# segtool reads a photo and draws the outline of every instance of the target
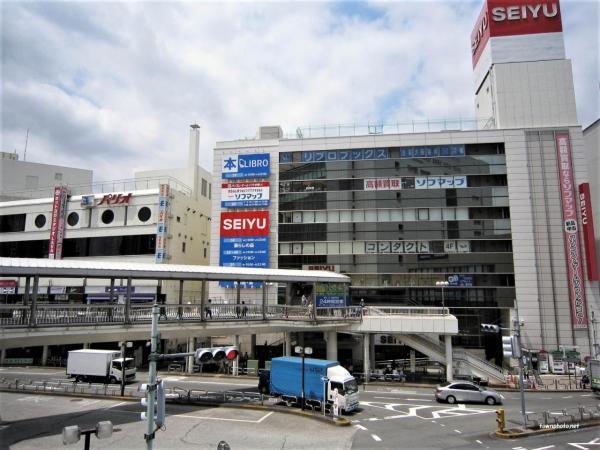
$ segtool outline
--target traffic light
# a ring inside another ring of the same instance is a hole
[[[502,342],[503,356],[509,358],[511,358],[515,356],[513,352],[513,337],[511,336],[502,336]]]
[[[497,431],[500,432],[504,432],[506,423],[505,422],[505,410],[501,408],[501,409],[496,410],[496,414],[497,416],[496,420],[497,426]]]
[[[494,333],[496,334],[500,332],[500,327],[497,325],[490,324],[486,324],[482,323],[481,326],[481,331],[485,333]]]
[[[154,415],[153,419],[156,426],[160,429],[165,423],[166,396],[165,392],[164,383],[162,380],[157,380],[157,383],[152,390],[151,385],[143,384],[139,390],[146,391],[146,397],[141,399],[141,405],[146,408],[148,404],[148,396],[154,395],[155,402],[154,403]],[[147,420],[147,412],[142,412],[140,416],[142,420]]]
[[[222,359],[232,360],[236,359],[239,354],[239,350],[237,346],[229,346],[227,347],[223,347],[201,348],[196,349],[194,356],[196,363],[205,363],[211,360],[218,361],[224,360]]]

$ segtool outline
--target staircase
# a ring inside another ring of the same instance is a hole
[[[473,355],[461,348],[453,348],[453,370],[455,375],[460,376],[465,376],[478,377],[489,380],[490,384],[504,384],[506,379],[503,370],[499,367],[483,359]],[[407,345],[437,361],[444,364],[446,363],[445,346],[440,343],[435,336],[430,337],[426,335],[401,335],[400,339]]]

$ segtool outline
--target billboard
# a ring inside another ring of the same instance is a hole
[[[588,325],[585,292],[585,282],[583,276],[583,263],[581,254],[578,230],[575,189],[572,166],[569,133],[556,133],[555,138],[556,144],[560,186],[560,191],[562,202],[563,231],[568,272],[569,297],[571,305],[571,316],[573,328],[578,329],[586,329]]]
[[[439,176],[419,177],[415,177],[415,189],[445,189],[464,188],[468,187],[467,184],[467,175],[462,175],[460,176]]]
[[[579,185],[579,202],[581,217],[583,228],[583,234],[586,260],[587,274],[587,279],[590,281],[599,281],[598,257],[595,244],[596,240],[594,228],[591,197],[589,183],[583,183]]]
[[[269,232],[269,211],[247,211],[245,212],[221,212],[220,234],[221,238],[226,237],[255,236],[268,236]]]
[[[221,208],[227,208],[265,207],[269,205],[270,190],[268,181],[260,182],[223,183],[222,182],[221,197]]]
[[[316,307],[343,307],[347,306],[348,296],[348,286],[341,283],[315,283],[315,291]]]
[[[262,153],[260,154],[249,154],[225,155],[222,164],[222,179],[228,179],[266,178],[270,176],[270,153]]]
[[[170,202],[169,198],[170,194],[170,188],[168,184],[160,184],[159,188],[158,207],[158,214],[155,249],[155,263],[159,264],[165,262],[166,258],[167,225]]]

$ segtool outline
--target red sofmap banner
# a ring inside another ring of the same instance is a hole
[[[573,177],[570,142],[568,133],[559,133],[555,135],[561,195],[562,201],[563,229],[568,270],[569,297],[571,305],[571,314],[573,329],[586,329],[588,325],[585,292],[585,282],[583,276],[583,268],[578,231],[575,189]]]
[[[596,242],[593,219],[593,214],[591,197],[589,183],[583,183],[579,185],[579,200],[580,210],[583,227],[583,234],[586,260],[587,274],[587,279],[590,281],[596,281],[600,280],[598,266],[598,257],[596,249]]]

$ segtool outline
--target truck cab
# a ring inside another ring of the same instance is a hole
[[[355,378],[351,376],[347,370],[340,366],[337,366],[328,368],[328,377],[329,379],[327,391],[327,401],[332,404],[337,400],[338,406],[340,410],[349,412],[355,410],[359,404],[359,400],[358,385]]]
[[[113,360],[112,359],[111,364],[109,378],[111,382],[120,382],[123,377],[123,358],[117,358]],[[134,381],[136,374],[136,370],[133,358],[124,358],[125,377],[125,381]]]

